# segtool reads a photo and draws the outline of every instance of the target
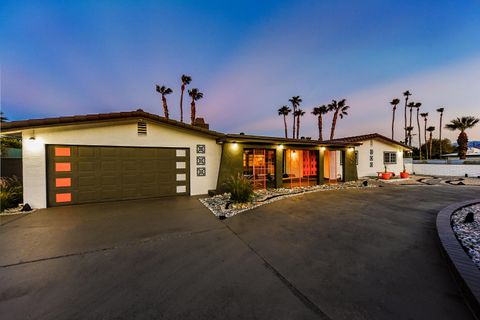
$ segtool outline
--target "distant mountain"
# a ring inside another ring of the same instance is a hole
[[[468,147],[470,148],[474,147],[475,148],[480,148],[480,141],[469,141],[468,143]],[[452,145],[456,147],[457,146],[459,145],[455,142],[453,142]]]

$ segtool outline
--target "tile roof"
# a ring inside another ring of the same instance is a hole
[[[18,131],[43,127],[70,125],[101,122],[116,120],[141,118],[146,120],[150,120],[154,122],[162,123],[184,129],[195,131],[216,137],[220,137],[225,134],[218,132],[173,120],[138,109],[136,111],[93,114],[69,116],[26,120],[14,121],[1,123],[0,126],[2,132]]]
[[[380,134],[376,133],[372,133],[370,134],[362,135],[346,137],[339,138],[326,141],[324,142],[359,142],[372,139],[380,139],[386,141],[390,143],[399,145],[407,149],[412,149],[412,147],[410,147],[398,141],[389,138]]]

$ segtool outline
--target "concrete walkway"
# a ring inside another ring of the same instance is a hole
[[[401,319],[471,319],[440,253],[434,227],[435,215],[438,210],[452,202],[473,198],[478,192],[478,188],[439,186],[395,186],[373,189],[320,192],[283,200],[220,222],[194,198],[171,198],[143,201],[133,201],[46,209],[18,219],[0,220],[0,312],[1,319],[78,319],[82,318],[149,319]]]

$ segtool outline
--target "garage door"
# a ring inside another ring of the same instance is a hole
[[[47,150],[47,178],[48,200],[49,206],[54,206],[118,200],[150,198],[165,196],[189,194],[189,149],[159,148],[115,147],[48,145]]]

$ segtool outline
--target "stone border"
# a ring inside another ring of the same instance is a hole
[[[462,208],[475,204],[480,203],[480,199],[476,199],[453,204],[441,210],[437,215],[436,224],[437,232],[444,252],[448,259],[449,263],[466,301],[469,307],[476,319],[480,319],[480,271],[465,251],[454,233],[451,224],[451,215],[456,211]]]

